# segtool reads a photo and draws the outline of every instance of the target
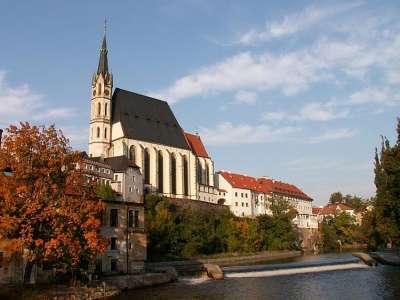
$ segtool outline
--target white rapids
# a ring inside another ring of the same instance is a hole
[[[338,270],[357,269],[368,268],[370,267],[362,263],[349,263],[347,264],[330,265],[303,267],[286,269],[274,270],[255,271],[245,272],[234,272],[225,274],[225,278],[242,278],[267,277],[276,276],[289,275],[309,273],[322,272]]]

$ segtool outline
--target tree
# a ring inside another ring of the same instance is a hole
[[[395,145],[391,146],[389,141],[386,137],[382,137],[380,154],[376,148],[375,152],[375,180],[376,190],[375,215],[377,227],[377,231],[380,236],[379,240],[384,241],[384,244],[389,244],[400,245],[400,119],[398,119],[397,130],[398,137]]]
[[[105,200],[113,200],[115,199],[115,195],[113,190],[109,183],[98,183],[96,187],[96,194],[100,199]]]
[[[0,171],[8,166],[12,171],[12,176],[0,176],[0,239],[4,239],[12,242],[6,250],[12,253],[23,253],[28,262],[25,272],[25,279],[29,279],[32,266],[37,263],[60,264],[65,264],[72,273],[86,264],[105,249],[105,241],[98,235],[101,224],[100,218],[104,207],[100,200],[96,197],[93,186],[87,184],[80,170],[81,160],[79,153],[72,151],[66,138],[55,127],[33,126],[27,123],[20,123],[19,127],[11,126],[7,129],[0,150]]]
[[[331,194],[329,201],[332,204],[336,204],[343,203],[343,196],[341,192],[335,192]]]

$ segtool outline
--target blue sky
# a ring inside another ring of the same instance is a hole
[[[393,140],[400,101],[400,1],[276,1],[113,1],[8,1],[0,0],[0,127],[22,120],[41,124],[55,124],[64,130],[75,148],[86,150],[87,142],[91,74],[97,67],[99,45],[103,34],[103,18],[108,18],[109,63],[114,75],[115,87],[155,96],[170,102],[181,125],[185,130],[200,133],[218,169],[258,176],[264,175],[296,184],[315,199],[316,204],[323,204],[332,192],[339,191],[368,197],[374,194],[373,175],[373,154],[381,133]]]

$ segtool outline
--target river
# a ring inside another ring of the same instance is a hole
[[[197,299],[211,300],[228,299],[244,299],[248,300],[255,299],[305,299],[309,300],[318,299],[338,299],[342,300],[351,299],[400,299],[400,268],[380,265],[378,267],[350,270],[341,270],[325,272],[269,277],[245,278],[232,278],[216,281],[200,278],[183,278],[179,282],[167,285],[130,291],[124,293],[111,299],[115,300],[131,300],[144,299],[148,300]],[[279,262],[303,262],[352,257],[348,252],[342,254],[327,254],[316,256],[304,256]]]

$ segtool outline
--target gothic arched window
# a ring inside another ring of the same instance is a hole
[[[197,163],[197,181],[199,184],[203,184],[202,168],[200,161],[200,160],[198,157],[196,161]]]
[[[150,154],[148,149],[145,149],[144,156],[144,183],[146,184],[150,184]]]
[[[97,138],[100,138],[100,127],[97,127]]]
[[[175,195],[177,190],[176,183],[176,159],[174,154],[171,154],[170,165],[171,184],[171,193]]]
[[[207,162],[205,165],[205,185],[209,186],[209,168]]]
[[[107,128],[104,128],[104,138],[107,139]]]
[[[136,164],[136,153],[135,146],[131,145],[133,146],[130,146],[129,153],[129,159],[130,159],[132,163]]]
[[[164,191],[164,187],[163,183],[164,177],[163,171],[164,173],[163,164],[163,156],[162,151],[158,151],[158,191],[161,193],[165,192]]]
[[[105,108],[104,113],[106,117],[108,113],[108,111],[107,113],[108,107],[108,103],[105,103]]]
[[[100,117],[101,113],[101,104],[99,101],[98,106],[98,114]]]
[[[186,156],[184,156],[182,157],[183,161],[183,194],[186,196],[190,195],[189,194],[189,190],[188,192],[189,187],[188,180],[188,161]]]

